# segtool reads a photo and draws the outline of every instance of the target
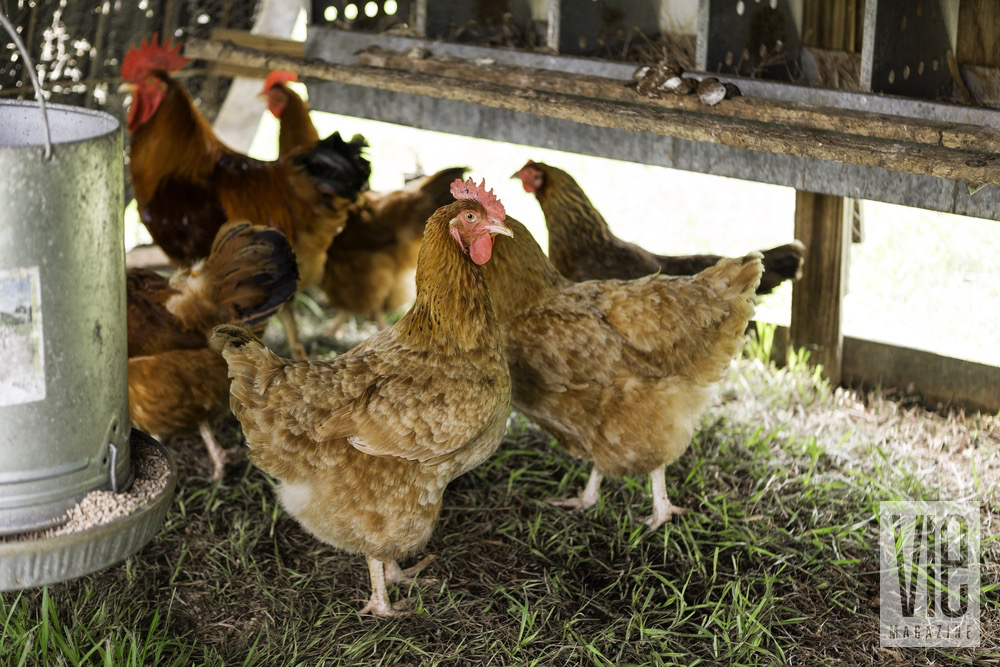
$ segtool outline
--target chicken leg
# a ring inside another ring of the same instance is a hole
[[[651,530],[655,530],[675,515],[684,514],[688,509],[673,505],[667,497],[665,479],[665,466],[661,466],[650,473],[654,507],[653,514],[644,523]]]
[[[587,483],[585,487],[577,497],[573,498],[547,498],[546,502],[555,506],[569,508],[576,511],[581,511],[593,507],[596,503],[598,499],[603,476],[597,469],[595,465],[592,469]]]
[[[335,338],[340,328],[350,319],[350,315],[347,311],[341,310],[336,315],[327,328],[326,335],[332,338]]]
[[[305,348],[299,337],[296,319],[292,302],[289,302],[280,310],[279,315],[286,331],[290,352],[292,359],[300,361],[308,359]]]
[[[369,601],[358,613],[362,615],[368,614],[383,617],[390,617],[397,616],[401,613],[397,607],[390,604],[386,588],[385,563],[381,560],[366,556],[368,565],[372,591]]]
[[[393,560],[385,562],[385,579],[387,583],[394,584],[409,584],[414,583],[418,585],[434,585],[439,581],[435,578],[420,578],[416,576],[431,563],[435,559],[435,555],[428,555],[409,568],[402,569],[397,561]]]
[[[210,479],[212,482],[222,479],[227,458],[227,452],[215,440],[213,431],[207,422],[201,422],[199,425],[199,432],[201,436],[214,465],[213,473]]]

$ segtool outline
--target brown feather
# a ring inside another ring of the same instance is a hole
[[[511,385],[490,295],[481,271],[459,247],[449,232],[449,221],[467,209],[486,214],[478,204],[463,201],[438,210],[427,224],[417,269],[417,297],[414,307],[398,323],[331,361],[294,362],[278,358],[248,332],[237,327],[218,327],[211,340],[230,366],[232,408],[243,426],[253,463],[283,482],[278,491],[285,508],[318,538],[340,548],[380,559],[398,559],[424,546],[436,522],[444,489],[450,480],[483,462],[497,448],[504,431]]]
[[[664,256],[654,254],[637,245],[621,240],[612,233],[608,224],[574,179],[563,170],[541,163],[533,162],[529,165],[542,173],[543,181],[536,195],[544,214],[549,234],[549,258],[562,274],[573,281],[619,279],[633,279],[659,272],[669,275],[693,275],[714,265],[723,258],[715,255]],[[785,280],[800,278],[805,248],[798,240],[762,252],[765,272],[758,289],[759,295],[768,293]]]
[[[516,407],[551,432],[570,453],[593,459],[600,473],[609,476],[649,472],[676,459],[686,449],[708,400],[710,386],[719,380],[742,344],[744,328],[753,314],[754,292],[763,269],[759,254],[724,261],[692,278],[653,275],[631,281],[611,280],[574,283],[560,275],[522,224],[507,218],[514,238],[497,238],[491,262],[484,267],[503,332],[512,381],[512,401]]]

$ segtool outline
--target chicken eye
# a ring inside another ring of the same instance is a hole
[[[476,218],[475,214],[471,212],[467,212],[465,215],[466,220],[470,222],[474,222]]]

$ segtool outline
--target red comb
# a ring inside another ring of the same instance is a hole
[[[158,35],[154,34],[150,43],[144,36],[139,47],[133,46],[124,56],[121,69],[122,78],[131,83],[138,83],[152,70],[162,70],[168,72],[178,71],[190,61],[180,55],[181,42],[172,43],[168,38],[162,46],[158,43]]]
[[[291,81],[293,82],[298,81],[296,73],[291,71],[282,70],[271,71],[267,77],[264,84],[262,92],[266,92],[276,85],[283,84]]]
[[[485,178],[476,186],[474,179],[470,178],[464,182],[460,179],[456,179],[451,185],[451,194],[458,200],[470,200],[478,202],[485,210],[491,221],[499,223],[504,221],[506,216],[504,207],[491,188],[488,192],[485,188]]]

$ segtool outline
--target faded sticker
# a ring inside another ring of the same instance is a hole
[[[0,407],[43,400],[46,394],[45,383],[44,354],[39,269],[35,266],[26,268],[0,269]]]

